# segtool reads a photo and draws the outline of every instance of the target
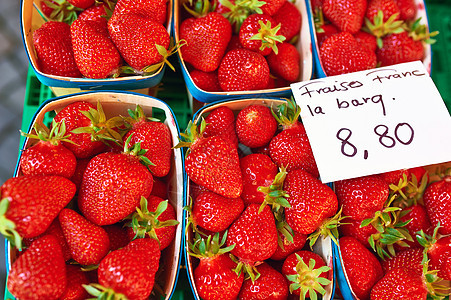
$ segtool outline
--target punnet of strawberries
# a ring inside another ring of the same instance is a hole
[[[337,75],[419,60],[424,60],[426,56],[425,45],[435,43],[434,37],[439,32],[428,32],[427,21],[417,17],[417,12],[420,8],[424,10],[424,2],[420,0],[310,0],[311,6],[314,16],[314,25],[319,57],[324,73],[328,76]]]
[[[175,4],[178,13],[176,23],[176,39],[183,44],[179,49],[180,57],[189,74],[190,79],[197,88],[206,92],[233,92],[263,90],[284,87],[289,87],[290,83],[301,80],[303,62],[298,45],[302,21],[302,17],[299,6],[302,1],[276,0],[257,1],[237,0],[181,0]]]
[[[174,53],[176,49],[170,38],[170,19],[171,7],[168,0],[42,0],[38,2],[46,21],[32,32],[32,45],[29,46],[36,56],[37,70],[47,75],[75,78],[84,78],[97,79],[114,78],[135,75],[150,76],[160,71],[166,63],[173,69],[167,58]]]
[[[165,123],[151,116],[149,106],[136,104],[127,100],[103,103],[96,97],[80,96],[67,100],[59,100],[58,104],[47,104],[57,111],[51,123],[46,125],[39,121],[35,122],[33,129],[27,133],[22,132],[27,138],[26,146],[20,156],[16,176],[9,179],[0,187],[1,201],[0,231],[9,241],[10,268],[7,280],[7,289],[18,299],[160,299],[168,293],[168,282],[174,283],[178,259],[173,257],[179,253],[180,234],[175,192],[174,169],[173,130]],[[40,111],[41,120],[45,111]]]

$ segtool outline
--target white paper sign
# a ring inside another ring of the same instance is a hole
[[[292,84],[291,88],[296,101],[301,108],[301,117],[306,129],[318,167],[321,179],[324,183],[378,173],[451,161],[451,117],[435,85],[421,62],[417,61],[386,67]]]

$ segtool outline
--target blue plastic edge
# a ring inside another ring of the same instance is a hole
[[[342,295],[345,300],[347,299],[351,300],[355,299],[353,295],[349,284],[344,273],[343,267],[341,259],[341,252],[339,248],[339,244],[338,246],[334,243],[333,242],[334,262],[334,266],[336,270],[335,274],[336,276],[337,284],[339,285],[340,291]]]
[[[177,120],[173,111],[168,104],[161,100],[157,98],[151,96],[129,91],[105,90],[100,91],[89,91],[83,92],[60,96],[45,100],[44,102],[40,104],[30,122],[28,128],[28,132],[32,129],[32,125],[35,119],[38,112],[42,110],[43,106],[47,105],[49,103],[57,100],[79,95],[83,95],[96,93],[100,92],[105,93],[129,94],[146,97],[160,102],[164,104],[169,110],[174,117],[174,120],[179,137],[180,139],[180,129]],[[174,282],[174,286],[170,293],[169,298],[171,298],[174,292],[177,285],[179,274],[181,262],[182,252],[182,245],[185,238],[184,218],[185,214],[185,210],[183,210],[182,217],[182,230],[181,243],[179,251],[179,256],[177,269],[176,273],[176,277]],[[5,259],[6,277],[8,277],[10,267],[8,259],[8,246],[9,242],[5,238]],[[183,179],[183,203],[185,206],[186,192],[186,174],[184,174]],[[20,156],[17,160],[15,169],[14,173],[16,173],[18,169]],[[26,140],[24,140],[20,146],[20,150],[24,147]],[[184,171],[184,165],[183,152],[182,154],[182,167]],[[5,291],[7,288],[5,284]]]

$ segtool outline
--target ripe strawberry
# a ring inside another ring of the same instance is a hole
[[[403,227],[408,230],[410,235],[414,238],[415,234],[421,230],[428,233],[431,228],[431,223],[427,214],[426,208],[422,204],[416,204],[403,210],[410,211],[399,219],[400,222],[405,222],[411,220],[408,224]],[[421,246],[415,238],[414,241],[405,241],[409,246],[411,248],[417,248]]]
[[[147,17],[140,15],[131,13],[129,14],[122,14],[108,20],[108,30],[112,40],[126,62],[136,71],[146,73],[145,68],[155,65],[161,65],[168,54],[168,50],[170,42],[170,37],[166,28],[161,24]]]
[[[233,112],[229,107],[225,106],[219,106],[211,111],[205,119],[206,125],[203,135],[204,137],[208,137],[218,135],[231,142],[234,146],[238,146],[238,139],[236,134],[235,123],[235,116]]]
[[[417,8],[416,4],[414,0],[395,0],[396,3],[400,11],[400,18],[407,21],[410,20],[414,20],[417,14]]]
[[[427,299],[427,288],[422,276],[408,268],[396,268],[385,274],[383,278],[376,283],[373,287],[370,295],[371,299],[385,300],[398,299]]]
[[[206,125],[204,119],[200,126],[201,129],[199,133],[196,125],[189,122],[186,133],[181,135],[186,141],[178,144],[177,147],[189,147],[185,161],[185,170],[190,179],[195,183],[204,187],[216,193],[229,198],[235,198],[239,197],[243,189],[241,173],[237,148],[229,142],[218,136],[202,137],[203,129]]]
[[[187,44],[179,49],[183,59],[197,69],[206,72],[211,72],[216,70],[219,66],[228,44],[231,38],[232,32],[231,25],[227,19],[221,15],[215,12],[211,12],[198,18],[191,17],[184,20],[181,24],[179,29],[180,39],[186,40]]]
[[[423,267],[422,263],[423,257],[423,249],[419,248],[413,249],[405,249],[399,252],[394,256],[382,261],[383,273],[387,273],[392,270],[398,268],[408,268],[413,270],[420,274],[424,273],[423,272]]]
[[[363,245],[368,248],[370,248],[369,239],[371,235],[379,233],[372,225],[361,226],[362,220],[357,220],[350,218],[346,218],[342,225],[340,223],[339,229],[340,235],[345,236],[350,236],[356,239]]]
[[[399,184],[400,180],[403,180],[404,174],[408,180],[409,176],[409,170],[407,169],[401,169],[399,170],[392,171],[381,173],[380,172],[379,176],[390,185],[392,184],[397,185]]]
[[[374,217],[374,213],[382,209],[386,200],[388,199],[389,191],[388,184],[376,175],[371,175],[338,181],[335,184],[335,190],[339,203],[342,208],[343,215],[356,220],[362,220]]]
[[[149,169],[154,177],[163,177],[167,175],[171,169],[172,147],[172,142],[171,133],[167,125],[161,122],[154,120],[148,120],[142,108],[138,105],[135,111],[128,111],[131,117],[126,120],[131,126],[131,128],[123,138],[124,142],[131,136],[129,147],[141,142],[141,149],[145,149],[146,151],[143,156],[149,159],[149,160],[154,165],[149,165]]]
[[[325,71],[328,76],[338,75],[370,69],[376,67],[376,57],[375,53],[370,51],[356,40],[349,32],[341,32],[331,36],[322,43],[320,50],[321,61]]]
[[[263,263],[256,267],[259,274],[260,274],[259,278],[252,282],[252,280],[245,280],[240,291],[239,295],[239,299],[269,299],[280,300],[287,299],[289,291],[288,290],[288,283],[286,278],[282,274],[266,263]]]
[[[74,173],[70,179],[76,186],[77,190],[78,191],[80,187],[84,172],[90,160],[90,158],[87,158],[83,159],[77,159],[76,165]]]
[[[158,178],[154,178],[153,186],[152,188],[151,195],[157,196],[164,199],[168,199],[168,187],[167,183],[163,180]]]
[[[267,0],[260,8],[263,14],[265,14],[271,16],[278,12],[285,2],[285,0]]]
[[[243,191],[241,196],[246,204],[253,203],[264,203],[266,194],[259,190],[259,187],[270,187],[273,183],[278,173],[278,168],[272,161],[268,155],[255,153],[247,155],[240,159],[240,165],[243,178]]]
[[[217,72],[214,71],[210,72],[206,72],[195,69],[189,73],[192,80],[195,85],[200,89],[209,92],[218,92],[222,91],[221,87],[220,87],[217,75]]]
[[[432,224],[435,228],[439,222],[440,227],[437,231],[443,235],[447,235],[451,233],[451,201],[449,200],[451,197],[451,176],[446,176],[438,181],[431,183],[426,189],[423,196],[424,203],[430,220]]]
[[[282,43],[278,45],[278,54],[273,52],[267,56],[267,60],[271,73],[276,76],[281,77],[286,80],[290,82],[294,82],[298,80],[300,72],[300,55],[296,47],[289,43]]]
[[[149,263],[149,268],[150,272],[155,273],[158,269],[161,256],[161,250],[158,246],[158,242],[154,239],[135,239],[128,244],[123,248],[124,250],[139,251],[144,251],[148,254],[147,259],[148,265]]]
[[[78,300],[87,299],[89,296],[83,285],[88,285],[90,282],[84,270],[83,272],[79,266],[70,264],[66,264],[66,270],[67,286],[63,294],[59,299],[64,300]]]
[[[86,9],[94,5],[95,1],[96,0],[66,0],[74,6],[79,8]]]
[[[382,39],[383,47],[376,50],[377,60],[382,66],[388,66],[401,63],[414,61],[418,60],[422,60],[424,56],[424,48],[421,40],[414,40],[408,33],[404,31],[405,32],[389,34]]]
[[[285,208],[285,215],[286,221],[291,228],[296,231],[301,233],[308,234],[312,233],[320,227],[326,219],[335,215],[337,211],[338,205],[337,197],[330,187],[324,184],[309,173],[301,169],[297,169],[292,171],[288,172],[284,182],[283,189],[288,195],[287,199],[291,207]]]
[[[437,276],[445,280],[451,280],[451,236],[445,236],[437,239],[436,242],[431,245],[427,251],[428,256],[429,260],[429,270],[438,270]]]
[[[258,53],[245,49],[235,49],[226,53],[220,63],[218,71],[218,79],[222,89],[225,91],[241,91],[265,89],[267,87],[269,79],[269,68],[267,63],[265,57]]]
[[[203,192],[196,198],[195,198],[190,216],[192,219],[193,225],[197,225],[204,229],[214,232],[219,232],[225,230],[237,219],[244,209],[244,201],[240,198],[227,198],[212,192]]]
[[[399,19],[400,17],[400,11],[398,6],[397,5],[395,0],[369,0],[368,3],[366,12],[365,16],[369,19],[370,22],[374,23],[374,19],[379,12],[381,11],[383,16],[383,22],[387,22],[388,19],[396,14],[398,15],[394,17],[394,21]]]
[[[327,291],[323,288],[330,283],[329,276],[330,278],[330,267],[327,267],[323,259],[317,254],[310,251],[302,250],[293,253],[288,256],[283,263],[282,270],[282,274],[286,276],[290,285],[290,293],[297,295],[305,295],[305,298],[312,298],[311,292],[318,292],[324,296]]]
[[[373,52],[375,52],[377,48],[377,40],[375,36],[367,32],[360,30],[358,32],[354,34],[355,39],[369,50]]]
[[[245,49],[251,50],[259,53],[264,56],[266,56],[273,52],[278,54],[278,45],[286,39],[285,37],[278,34],[280,27],[269,15],[263,14],[250,14],[243,22],[240,28],[239,34],[240,42]]]
[[[109,0],[106,0],[98,5],[94,5],[86,9],[82,12],[80,14],[77,19],[95,21],[101,23],[101,27],[103,27],[106,34],[108,34],[107,24],[108,20],[111,16],[112,12],[114,8],[114,3]]]
[[[105,33],[104,29],[98,22],[92,21],[85,21],[78,19],[71,24],[71,36],[75,60],[80,71],[85,77],[96,79],[101,79],[118,74],[118,70],[121,65],[122,61],[120,54],[116,47],[110,39]]]
[[[318,48],[320,48],[325,40],[326,40],[331,36],[339,32],[339,30],[332,24],[325,24],[323,25],[322,25],[320,30],[317,29],[316,32],[316,37],[318,45]]]
[[[116,223],[114,224],[101,226],[104,229],[108,236],[110,243],[110,249],[108,250],[112,251],[125,247],[131,240],[124,225],[120,223]]]
[[[277,122],[272,113],[270,108],[264,105],[257,104],[253,104],[246,107],[239,112],[236,119],[236,132],[240,143],[251,148],[260,147],[268,144],[271,139],[274,135],[277,129]]]
[[[61,248],[55,237],[51,235],[47,235],[40,238],[32,243],[32,245],[21,255],[15,260],[11,267],[7,282],[7,288],[17,299],[58,299],[63,293],[66,287],[67,282],[66,275],[66,268]]]
[[[323,0],[322,7],[324,15],[328,20],[332,22],[340,31],[344,31],[353,34],[360,30],[362,26],[367,6],[367,0]]]
[[[291,243],[280,231],[278,232],[279,238],[278,247],[274,254],[271,257],[272,260],[285,260],[290,254],[303,248],[307,240],[307,235],[294,231],[292,237],[293,241]]]
[[[135,155],[128,147],[127,142],[123,152],[119,153],[108,152],[99,154],[92,159],[86,169],[83,178],[78,197],[78,206],[85,217],[96,225],[106,225],[113,224],[120,221],[133,212],[139,204],[141,197],[147,198],[152,190],[153,180],[153,176],[145,166],[141,164],[139,156]]]
[[[360,299],[368,299],[372,288],[383,276],[383,271],[380,263],[376,256],[356,239],[348,236],[349,237],[341,237],[339,241],[343,267],[354,294]]]
[[[118,0],[114,8],[113,18],[119,15],[124,14],[137,13],[147,18],[149,18],[161,24],[165,24],[167,17],[167,12],[168,0],[153,0],[149,1],[143,0]]]
[[[38,62],[38,67],[40,71],[46,74],[68,77],[82,77],[76,63],[72,46],[70,30],[70,26],[66,23],[55,21],[47,21],[43,25],[33,32],[33,45],[36,51]]]
[[[288,1],[284,1],[283,4],[272,17],[275,22],[274,25],[281,24],[280,29],[278,33],[286,38],[285,42],[290,42],[291,40],[296,38],[299,33],[301,26],[302,22],[302,18],[301,14],[299,10],[292,2]]]
[[[58,176],[34,175],[23,176],[10,178],[0,188],[2,211],[4,219],[1,226],[5,231],[4,236],[9,239],[17,248],[21,249],[21,243],[20,238],[33,238],[45,232],[61,210],[68,204],[75,194],[75,185],[66,178]],[[10,222],[13,222],[14,227],[10,228]],[[11,236],[5,233],[11,231]]]

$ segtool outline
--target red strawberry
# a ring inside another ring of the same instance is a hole
[[[125,247],[131,240],[125,227],[119,223],[114,223],[116,224],[106,225],[101,227],[104,229],[108,236],[110,243],[110,251],[112,251]]]
[[[58,299],[63,293],[66,288],[67,281],[66,276],[66,268],[61,248],[55,237],[51,235],[47,235],[40,238],[32,243],[32,245],[21,255],[17,259],[12,265],[8,276],[7,285],[8,290],[18,299]]]
[[[63,294],[59,299],[64,300],[78,300],[87,299],[89,296],[83,285],[88,285],[90,282],[87,276],[85,271],[82,271],[80,267],[76,265],[68,264],[66,266],[66,271],[67,285],[66,289]]]
[[[366,70],[376,67],[376,57],[375,53],[370,51],[356,40],[349,32],[342,32],[331,36],[322,43],[320,50],[320,55],[322,64],[327,75],[330,76]]]
[[[101,79],[118,74],[118,70],[121,65],[122,60],[119,52],[109,37],[105,35],[104,27],[96,21],[85,21],[78,19],[71,24],[71,36],[75,60],[80,71],[85,77],[96,79]]]
[[[429,264],[429,270],[438,270],[437,276],[445,280],[451,280],[451,236],[446,236],[437,239],[436,242],[431,245],[427,251],[428,257],[430,259]]]
[[[241,45],[240,39],[238,34],[232,34],[232,35],[226,50],[226,53],[230,51],[231,50],[236,49],[243,48],[242,43]]]
[[[371,291],[371,299],[385,300],[398,299],[427,299],[427,290],[426,285],[422,276],[409,268],[396,268],[385,274],[383,278],[374,285]]]
[[[113,5],[115,5],[109,0],[107,0],[98,5],[94,5],[86,9],[82,12],[80,14],[77,19],[95,21],[101,23],[103,28],[105,29],[105,33],[108,34],[107,24],[108,20],[112,13],[113,8],[114,9]]]
[[[75,170],[73,176],[69,179],[76,185],[77,191],[78,191],[80,187],[84,172],[90,160],[90,158],[87,158],[83,159],[77,159]]]
[[[74,6],[79,8],[86,9],[89,7],[93,6],[95,2],[95,0],[66,0]]]
[[[276,76],[281,77],[286,80],[290,82],[295,82],[299,78],[300,70],[300,55],[297,49],[294,45],[287,43],[282,43],[278,45],[278,54],[273,52],[267,56],[267,60],[271,73]]]
[[[422,263],[423,257],[423,249],[417,248],[413,249],[405,249],[399,252],[394,256],[382,261],[382,267],[385,274],[392,270],[398,268],[408,268],[413,270],[420,274],[424,273],[423,272],[423,267]]]
[[[339,241],[341,253],[342,264],[349,282],[354,293],[359,299],[368,299],[372,288],[383,276],[383,271],[380,263],[376,256],[356,239],[348,236],[349,237],[341,237]]]
[[[392,184],[397,185],[399,184],[400,180],[403,180],[405,174],[407,180],[408,178],[409,180],[409,170],[407,169],[401,169],[399,170],[392,171],[381,173],[380,172],[379,176],[390,185]]]
[[[299,33],[301,27],[302,21],[302,17],[300,12],[296,5],[289,1],[284,1],[283,4],[272,17],[275,22],[274,25],[281,24],[280,31],[279,29],[278,33],[286,38],[285,42],[289,42],[293,39],[296,38]]]
[[[348,32],[352,34],[355,33],[361,29],[363,22],[367,6],[367,0],[323,0],[322,7],[324,16],[342,31]]]
[[[279,240],[278,247],[276,251],[271,257],[272,260],[282,260],[286,259],[287,256],[296,251],[301,250],[304,246],[307,240],[307,235],[294,231],[292,236],[293,240],[292,242],[288,241],[286,237],[282,234],[281,234],[279,230]]]
[[[264,105],[257,104],[253,104],[246,107],[239,112],[236,119],[236,132],[240,143],[251,148],[260,147],[268,144],[276,132],[278,124],[272,113],[270,108]]]
[[[417,12],[417,8],[416,3],[414,0],[395,0],[396,3],[400,11],[400,18],[403,20],[414,20],[416,16]]]
[[[54,21],[47,21],[43,25],[33,32],[33,45],[36,51],[38,62],[38,67],[40,71],[46,74],[68,77],[82,77],[75,60],[71,39],[70,26],[66,23]]]
[[[436,227],[439,222],[440,226],[438,232],[444,235],[447,235],[451,233],[451,176],[446,176],[438,181],[431,183],[426,189],[423,196],[424,203],[430,220],[433,226]]]
[[[154,179],[151,195],[157,196],[164,199],[168,199],[168,188],[167,183],[163,180],[155,177]]]
[[[221,15],[215,12],[211,12],[206,15],[198,18],[190,18],[186,19],[181,23],[179,31],[180,39],[186,40],[187,44],[179,49],[184,60],[192,65],[197,69],[206,72],[210,72],[214,71],[218,68],[232,35],[232,29],[228,20]]]
[[[264,203],[266,194],[259,190],[259,187],[270,187],[273,183],[275,178],[278,173],[278,168],[272,161],[268,155],[255,153],[254,154],[250,154],[240,159],[240,163],[243,180],[243,191],[241,195],[246,204],[253,203]]]
[[[166,28],[161,24],[147,17],[132,13],[128,14],[122,14],[108,20],[108,30],[112,40],[124,59],[134,70],[146,73],[146,67],[157,65],[161,65],[168,54],[167,51],[169,47],[170,37]],[[165,48],[160,50],[158,47]]]
[[[259,278],[252,282],[252,280],[245,280],[243,284],[239,295],[239,299],[267,299],[280,300],[287,299],[288,295],[288,283],[286,278],[280,273],[273,268],[267,263],[263,263],[256,267],[259,274],[260,274]]]
[[[141,142],[141,149],[145,149],[147,151],[142,155],[147,158],[148,158],[153,165],[149,165],[149,169],[154,177],[165,177],[169,172],[171,167],[172,149],[172,140],[171,133],[167,125],[161,122],[148,120],[142,108],[138,105],[134,112],[129,111],[131,118],[127,119],[132,127],[123,138],[124,142],[131,136],[129,147]]]
[[[285,2],[285,0],[267,0],[260,8],[263,13],[268,15],[271,16],[278,12]]]
[[[324,260],[316,253],[309,251],[302,250],[290,254],[285,260],[282,267],[282,273],[288,278],[291,293],[295,295],[303,295],[310,298],[315,296],[310,295],[310,291],[318,292],[324,296],[326,292],[323,287],[329,284],[330,282],[329,278],[330,268],[326,266]],[[316,289],[312,289],[312,285],[316,285]]]
[[[321,28],[316,30],[316,37],[319,50],[320,48],[325,40],[326,40],[331,36],[339,32],[339,31],[336,26],[335,26],[332,24],[324,24],[319,27]]]
[[[191,217],[194,225],[197,225],[204,229],[214,232],[219,232],[227,229],[232,223],[241,213],[244,209],[244,201],[240,198],[227,198],[212,192],[202,192],[194,201],[192,208]]]
[[[161,250],[158,246],[158,242],[154,239],[135,239],[128,244],[123,248],[124,250],[137,251],[135,250],[141,251],[145,251],[148,255],[146,259],[149,264],[149,268],[150,272],[155,273],[158,269],[161,256]]]
[[[216,193],[229,198],[235,198],[239,197],[243,189],[241,173],[237,148],[229,142],[218,136],[202,137],[203,131],[198,132],[196,125],[189,122],[187,130],[187,134],[182,135],[186,141],[178,144],[178,147],[189,147],[185,161],[185,170],[190,179],[195,183],[204,187]],[[205,120],[202,120],[200,128],[206,128]]]
[[[221,87],[220,87],[217,75],[217,72],[214,71],[210,72],[206,72],[195,69],[190,72],[190,76],[193,81],[194,84],[200,89],[209,92],[218,92],[222,91]]]
[[[133,212],[139,204],[141,197],[148,197],[152,189],[153,181],[153,177],[149,171],[144,165],[140,163],[140,158],[132,153],[133,149],[129,150],[126,142],[125,151],[120,153],[107,152],[99,154],[92,159],[86,168],[78,197],[78,205],[81,211],[86,218],[95,224],[100,225],[106,225],[113,224],[120,221]]]
[[[395,0],[369,0],[368,3],[366,13],[365,15],[367,19],[368,18],[371,23],[374,23],[374,19],[378,13],[382,12],[383,18],[382,22],[385,22],[391,17],[396,14],[398,15],[393,19],[394,21],[399,19],[400,17],[400,11],[398,6],[397,5]]]
[[[265,89],[267,87],[269,79],[269,68],[267,63],[265,57],[258,53],[245,49],[235,49],[226,53],[219,66],[218,73],[218,79],[222,89],[225,91],[241,91]]]
[[[20,249],[20,240],[15,236],[9,236],[5,233],[9,231],[16,232],[21,238],[33,238],[45,232],[61,210],[68,204],[75,194],[75,185],[66,178],[58,176],[30,175],[10,178],[0,188],[4,217],[2,227],[7,226],[8,231],[2,231],[7,238]],[[10,224],[5,224],[4,221],[14,222],[16,228],[9,228]]]
[[[211,111],[205,119],[206,125],[203,135],[205,138],[212,136],[218,135],[222,137],[226,140],[229,140],[233,145],[238,146],[238,140],[235,129],[235,116],[233,112],[229,107],[225,106],[219,106]]]
[[[377,40],[375,36],[367,32],[360,30],[358,32],[354,34],[355,39],[369,50],[373,52],[375,52],[377,48]]]
[[[378,48],[376,52],[377,57],[377,61],[381,63],[381,66],[388,66],[401,63],[414,61],[418,60],[422,60],[424,56],[424,48],[421,40],[414,40],[408,33],[404,31],[405,32],[389,34],[381,40],[383,44],[382,48]]]
[[[330,187],[324,184],[309,173],[301,169],[289,171],[284,181],[283,190],[289,195],[287,199],[291,207],[285,208],[285,215],[286,221],[291,228],[296,231],[301,233],[308,234],[312,233],[320,227],[326,219],[335,215],[338,208],[338,202],[335,194]]]
[[[110,249],[109,240],[108,235],[104,229],[92,223],[76,212],[70,209],[64,208],[59,215],[59,220],[68,245],[71,251],[72,258],[81,265],[92,265],[99,264],[100,262]]]
[[[374,213],[382,209],[386,200],[388,199],[389,192],[389,188],[386,182],[384,181],[376,175],[369,175],[371,176],[366,176],[338,181],[335,184],[335,192],[342,209],[343,215],[356,220],[362,220],[374,217]]]
[[[405,222],[411,220],[408,224],[404,226],[409,232],[412,237],[415,237],[415,235],[418,231],[422,230],[425,232],[429,232],[431,228],[431,223],[427,214],[426,208],[422,204],[417,204],[412,206],[405,209],[408,213],[400,218],[399,222]],[[413,242],[409,241],[404,241],[412,248],[417,248],[421,246],[415,238]]]
[[[372,225],[361,226],[362,220],[357,220],[350,218],[346,218],[342,225],[340,223],[339,229],[340,235],[345,236],[350,236],[356,239],[367,248],[371,247],[368,241],[371,235],[379,233]]]
[[[143,0],[118,0],[114,8],[113,17],[123,14],[137,13],[143,16],[151,19],[161,24],[165,24],[167,17],[167,10],[168,0],[153,0],[149,1]]]

